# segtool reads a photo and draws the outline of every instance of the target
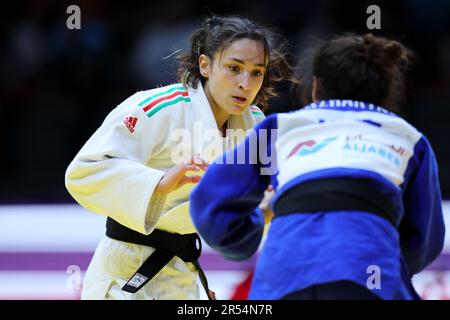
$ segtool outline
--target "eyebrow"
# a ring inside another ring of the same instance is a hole
[[[229,59],[245,65],[245,62],[239,59],[235,58],[231,57],[233,58],[227,58]],[[263,63],[257,63],[259,64],[254,64],[254,66],[261,67],[265,68],[265,64]]]

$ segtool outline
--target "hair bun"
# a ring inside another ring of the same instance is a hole
[[[384,47],[387,58],[393,62],[396,66],[399,62],[405,58],[405,51],[401,45],[398,42],[394,41],[389,41]]]
[[[390,70],[397,67],[402,61],[408,61],[408,53],[407,49],[402,46],[399,42],[392,40],[387,40],[383,38],[377,37],[370,33],[363,36],[363,41],[361,47],[361,51],[362,55],[367,62],[376,64],[380,67]]]

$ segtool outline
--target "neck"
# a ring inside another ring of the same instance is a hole
[[[227,113],[219,107],[211,104],[211,108],[213,112],[216,123],[218,128],[223,134],[225,133],[226,125],[227,122],[230,117],[230,114]]]

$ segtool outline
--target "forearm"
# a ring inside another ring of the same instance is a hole
[[[154,227],[153,223],[157,221],[162,212],[165,197],[155,195],[153,198],[154,191],[165,172],[154,169],[130,160],[113,158],[97,161],[89,161],[76,158],[67,169],[65,180],[66,188],[76,201],[87,209],[110,217],[125,226],[142,233],[148,233]]]

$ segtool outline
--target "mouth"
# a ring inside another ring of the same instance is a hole
[[[241,105],[246,103],[247,102],[247,98],[239,96],[232,96],[233,100],[238,104],[242,104]]]

